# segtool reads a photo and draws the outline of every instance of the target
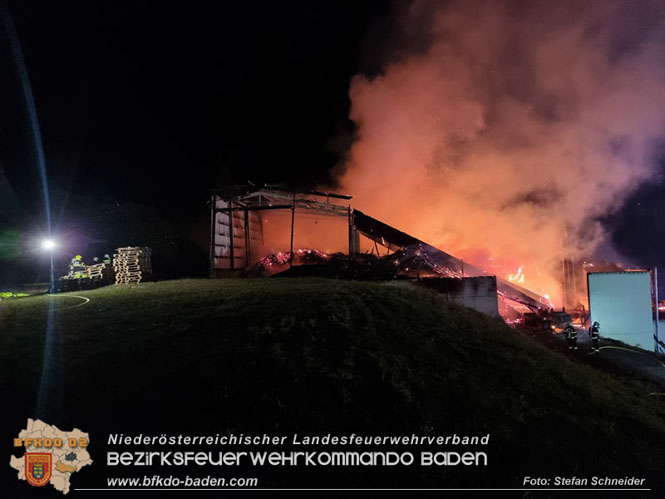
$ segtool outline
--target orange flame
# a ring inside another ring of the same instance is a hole
[[[508,279],[511,282],[513,282],[517,284],[523,285],[525,281],[525,275],[523,271],[524,266],[519,266],[517,273],[513,274],[509,274]]]
[[[504,2],[416,2],[403,21],[408,34],[427,33],[414,53],[405,50],[375,76],[357,75],[350,81],[351,118],[357,126],[356,139],[339,171],[340,190],[352,194],[354,207],[487,271],[506,276],[520,264],[530,267],[528,283],[521,268],[513,281],[535,292],[545,288],[554,303],[561,304],[561,261],[564,255],[583,257],[607,240],[599,217],[618,209],[629,193],[654,174],[653,145],[660,142],[665,129],[662,111],[654,102],[665,102],[665,66],[661,65],[665,52],[657,28],[641,33],[632,50],[618,54],[615,41],[624,24],[621,17],[636,10],[619,2],[594,2],[581,11],[575,2],[534,3],[524,9],[512,9]],[[517,48],[520,56],[505,57]],[[542,37],[542,26],[547,26],[548,37]],[[655,12],[644,9],[644,16],[654,16]],[[565,242],[562,237],[565,229],[569,235]]]

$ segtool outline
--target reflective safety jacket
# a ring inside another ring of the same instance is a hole
[[[81,259],[75,257],[70,261],[69,270],[69,277],[77,279],[84,278],[88,277],[87,268],[85,264]]]

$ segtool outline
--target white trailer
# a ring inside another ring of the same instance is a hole
[[[602,337],[614,339],[633,346],[648,350],[654,350],[655,323],[653,314],[652,283],[649,271],[625,271],[617,272],[589,273],[587,276],[591,325],[597,320],[600,324]]]

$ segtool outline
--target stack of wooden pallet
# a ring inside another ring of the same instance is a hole
[[[98,281],[102,284],[108,284],[112,283],[114,275],[113,267],[110,264],[100,263],[99,264],[89,265],[87,268],[88,275],[90,279]]]
[[[126,247],[117,249],[117,253],[113,254],[113,268],[115,272],[115,280],[116,284],[125,284],[145,282],[152,278],[151,259],[151,252],[150,248],[144,247]]]

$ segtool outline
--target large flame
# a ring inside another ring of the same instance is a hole
[[[357,137],[339,180],[343,190],[355,196],[353,205],[457,256],[506,277],[522,266],[520,282],[533,291],[549,294],[556,304],[561,302],[560,267],[564,255],[589,254],[605,239],[598,218],[620,207],[626,196],[653,173],[654,145],[664,131],[665,80],[662,8],[645,2],[635,9],[632,3],[594,2],[462,2],[452,3],[414,2],[404,22],[404,32],[418,49],[406,50],[377,77],[354,76],[350,86],[351,118],[357,125]]]

